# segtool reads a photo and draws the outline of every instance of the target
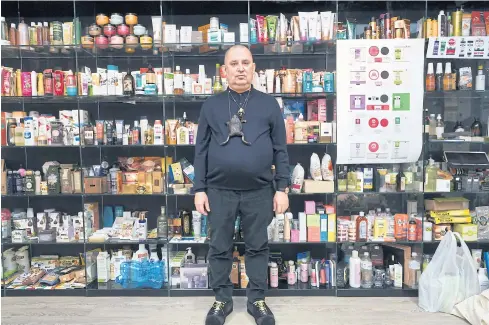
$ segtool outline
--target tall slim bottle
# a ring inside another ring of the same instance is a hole
[[[159,239],[167,240],[168,238],[168,217],[166,213],[166,208],[165,206],[161,206],[161,212],[157,219],[157,235]]]
[[[426,91],[428,92],[435,91],[435,77],[434,72],[433,63],[429,63],[428,65],[428,69],[426,77]]]
[[[451,63],[449,62],[447,62],[445,66],[445,73],[443,81],[443,91],[451,91],[452,89],[452,76]]]
[[[436,68],[436,77],[435,75],[436,83],[436,88],[435,86],[436,91],[442,91],[443,89],[443,66],[441,62],[438,62]]]
[[[220,64],[216,64],[216,71],[214,83],[213,88],[213,93],[215,94],[223,91],[223,87],[221,82],[220,71]]]

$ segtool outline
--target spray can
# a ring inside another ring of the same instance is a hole
[[[457,11],[452,12],[452,19],[451,19],[453,26],[453,36],[462,36],[462,23],[463,13],[461,10],[457,10]]]

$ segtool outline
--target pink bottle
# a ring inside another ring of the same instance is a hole
[[[273,262],[271,263],[270,272],[270,287],[275,288],[279,287],[278,286],[278,268],[277,263]]]
[[[290,241],[295,243],[299,242],[299,233],[300,235],[299,226],[299,220],[293,220],[293,222],[291,232],[291,239]]]
[[[296,271],[294,263],[294,261],[290,260],[288,263],[288,268],[287,279],[288,285],[295,285],[297,280],[296,277]]]

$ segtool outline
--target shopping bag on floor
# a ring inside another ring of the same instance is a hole
[[[420,277],[419,286],[419,306],[425,310],[431,312],[441,312],[450,313],[456,304],[472,296],[480,293],[480,289],[476,269],[469,250],[466,244],[459,234],[448,231],[440,243],[431,261]],[[457,247],[457,237],[461,245]]]

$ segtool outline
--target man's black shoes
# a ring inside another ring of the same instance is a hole
[[[273,314],[266,304],[264,300],[260,300],[253,303],[248,302],[247,306],[247,310],[250,315],[253,316],[257,325],[275,325],[275,319]]]
[[[230,302],[225,302],[215,301],[208,313],[206,317],[205,325],[223,325],[225,322],[226,318],[233,310],[233,305],[232,301]]]

